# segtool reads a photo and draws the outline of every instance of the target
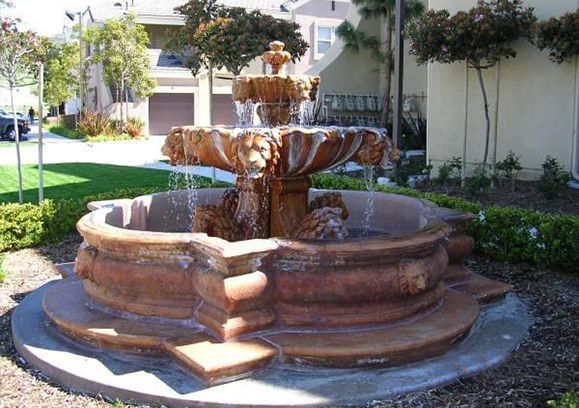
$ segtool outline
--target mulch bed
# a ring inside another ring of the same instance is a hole
[[[367,403],[367,407],[545,407],[548,400],[556,398],[566,391],[579,388],[579,277],[526,265],[509,265],[474,256],[469,261],[470,268],[487,276],[513,284],[515,291],[529,307],[532,323],[529,336],[502,366],[451,385],[434,390],[410,394],[391,401],[374,401]],[[59,276],[54,263],[73,261],[80,238],[75,234],[58,244],[23,250],[8,254],[3,267],[8,271],[8,278],[0,287],[0,407],[95,407],[124,406],[120,403],[108,400],[105,396],[91,397],[63,389],[30,366],[20,357],[13,347],[10,326],[11,312],[27,294],[44,283]]]
[[[505,207],[508,206],[535,210],[548,213],[571,214],[579,215],[579,190],[570,188],[567,188],[556,196],[549,199],[545,198],[542,192],[537,189],[538,183],[534,181],[517,181],[515,191],[512,193],[510,185],[498,185],[489,191],[473,195],[458,186],[453,186],[446,188],[440,185],[432,182],[420,184],[416,187],[420,190],[439,193],[463,198],[472,201],[477,202],[485,206],[496,205]]]

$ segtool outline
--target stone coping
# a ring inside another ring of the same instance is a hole
[[[92,394],[104,394],[114,399],[153,404],[164,404],[177,407],[212,406],[254,406],[332,406],[346,404],[358,404],[374,400],[388,399],[398,395],[439,386],[501,364],[525,337],[529,326],[527,309],[515,294],[508,294],[505,299],[482,306],[480,318],[467,337],[446,354],[417,363],[393,368],[377,369],[338,369],[283,365],[267,369],[249,378],[221,385],[208,387],[167,358],[137,357],[80,346],[62,337],[48,320],[41,307],[43,295],[55,282],[50,282],[24,299],[13,314],[12,325],[15,347],[26,360],[54,380],[68,388]]]

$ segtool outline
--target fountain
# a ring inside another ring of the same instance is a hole
[[[214,166],[237,174],[235,189],[197,189],[192,210],[188,191],[174,191],[118,201],[112,205],[92,204],[94,210],[76,224],[84,240],[76,258],[75,277],[63,280],[43,291],[43,313],[58,332],[77,343],[127,355],[170,357],[185,370],[208,385],[230,383],[281,367],[371,370],[422,361],[458,348],[480,316],[482,304],[507,295],[511,286],[473,274],[461,262],[473,250],[473,242],[464,229],[473,217],[409,197],[373,192],[370,212],[367,192],[311,190],[310,175],[353,160],[367,167],[397,159],[398,151],[382,130],[362,127],[315,127],[296,122],[316,97],[320,78],[285,75],[282,69],[289,59],[282,42],[274,42],[263,58],[270,65],[271,75],[235,77],[232,94],[246,121],[242,127],[175,127],[167,137],[163,152],[173,164]],[[17,347],[30,357],[29,351],[17,341]]]

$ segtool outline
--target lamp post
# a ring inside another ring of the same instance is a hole
[[[75,16],[78,16],[79,24],[79,78],[79,106],[81,108],[76,110],[80,113],[82,113],[83,107],[83,69],[82,36],[82,19],[85,14],[90,11],[90,6],[83,11],[76,12],[66,11],[65,14],[73,23],[75,20]]]
[[[401,135],[402,117],[403,89],[403,82],[404,68],[403,64],[404,52],[404,43],[403,32],[405,21],[405,0],[396,0],[395,9],[395,70],[395,84],[394,101],[393,136],[396,146],[400,146]]]

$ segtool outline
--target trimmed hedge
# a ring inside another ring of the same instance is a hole
[[[440,206],[472,213],[479,217],[469,225],[467,231],[475,240],[477,252],[498,260],[513,263],[528,262],[541,266],[561,269],[579,274],[579,216],[548,214],[519,208],[494,206],[486,207],[458,198],[406,188],[394,188],[376,185],[376,191],[405,195],[430,201]],[[323,189],[365,190],[366,186],[363,180],[346,177],[329,175],[313,176],[313,187]]]
[[[579,216],[553,215],[518,208],[493,206],[484,208],[478,204],[458,198],[406,188],[392,188],[376,185],[376,190],[388,193],[401,194],[430,201],[440,206],[478,214],[478,218],[468,226],[468,232],[476,241],[476,251],[498,260],[515,263],[528,262],[547,267],[558,268],[579,274]],[[122,197],[132,197],[167,190],[159,187],[118,190],[76,200],[47,200],[39,204],[0,204],[0,252],[28,247],[58,240],[75,229],[75,225],[79,218],[87,212],[86,205],[89,201],[112,199]],[[363,180],[326,174],[313,176],[313,187],[323,189],[366,190],[366,185]],[[211,187],[210,181],[199,181],[199,187]],[[215,186],[224,187],[227,183],[221,183]]]
[[[55,242],[75,230],[76,223],[84,214],[89,213],[86,206],[89,201],[107,200],[125,197],[135,197],[152,193],[166,191],[166,187],[123,189],[85,197],[80,199],[46,200],[38,204],[27,203],[22,205],[13,203],[5,204],[0,204],[0,252],[20,249],[51,242]],[[219,187],[230,186],[226,183],[217,183],[213,185],[208,181],[199,179],[197,183],[200,187]]]

